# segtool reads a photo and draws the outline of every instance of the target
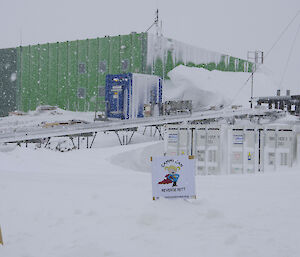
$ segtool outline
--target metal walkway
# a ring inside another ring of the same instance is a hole
[[[249,117],[274,116],[282,114],[285,112],[278,110],[262,110],[258,109],[256,110],[250,109],[234,110],[230,110],[208,111],[195,113],[191,115],[164,116],[145,118],[140,118],[132,120],[124,120],[100,122],[78,125],[74,125],[66,127],[60,126],[62,127],[47,128],[35,127],[24,129],[13,129],[10,131],[4,133],[0,131],[0,143],[7,143],[46,138],[68,136],[76,136],[89,133],[112,131],[116,132],[121,131],[133,131],[135,128],[151,126],[157,127],[169,124],[209,120],[236,117],[241,117],[245,116]]]

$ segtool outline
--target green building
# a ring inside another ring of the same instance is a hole
[[[171,39],[146,33],[132,33],[127,35],[80,40],[24,46],[8,49],[0,49],[0,116],[5,116],[11,111],[17,110],[24,111],[35,110],[38,105],[50,105],[57,106],[63,109],[74,111],[87,111],[104,110],[105,106],[105,78],[107,74],[114,74],[134,72],[158,75],[167,80],[167,73],[179,64],[196,67],[200,67],[210,70],[215,70],[237,72],[251,72],[252,64],[244,60],[188,45]]]

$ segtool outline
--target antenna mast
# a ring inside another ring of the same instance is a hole
[[[156,35],[159,36],[161,35],[161,33],[162,21],[160,26],[159,21],[159,10],[157,9],[155,13],[155,18],[153,23],[152,24],[145,32],[148,32],[155,24],[156,30]]]

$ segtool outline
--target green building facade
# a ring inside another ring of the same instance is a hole
[[[241,72],[251,72],[253,64],[241,59],[198,48],[173,40],[145,33],[132,33],[128,35],[62,42],[23,46],[11,49],[0,49],[0,116],[5,116],[10,111],[18,110],[26,112],[30,110],[35,110],[38,105],[50,105],[57,106],[63,109],[74,111],[92,111],[105,109],[105,78],[107,74],[132,73],[141,73],[154,74],[166,79],[169,71],[181,64],[194,67],[200,67],[210,70],[215,70]]]
[[[0,49],[0,117],[7,115],[9,111],[15,110],[17,105],[17,49],[12,48],[8,49]]]

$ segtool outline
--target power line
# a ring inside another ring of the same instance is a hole
[[[284,29],[280,34],[279,36],[268,51],[267,52],[264,58],[268,58],[267,57],[277,44],[288,29],[290,26],[294,21],[300,13],[300,11],[299,9],[296,13]],[[233,97],[231,102],[226,106],[228,106],[232,105],[233,102],[239,94],[244,87],[245,87],[252,76],[252,74],[248,77],[248,78],[238,90],[234,97]],[[254,73],[257,71],[261,64],[258,64],[256,68],[252,73]],[[299,31],[297,31],[296,36],[298,32]],[[298,28],[299,30],[299,27]]]
[[[284,78],[286,74],[287,69],[290,61],[291,55],[293,51],[296,40],[300,29],[300,23],[299,23],[295,36],[290,49],[287,61],[285,66],[284,71],[282,75],[282,76],[279,86],[281,88]]]
[[[300,13],[300,10],[298,10],[296,14],[292,19],[287,25],[281,33],[277,39],[267,53],[266,52],[265,58],[267,57],[276,45],[280,40],[285,33],[288,29],[292,23],[293,23],[296,18]]]

